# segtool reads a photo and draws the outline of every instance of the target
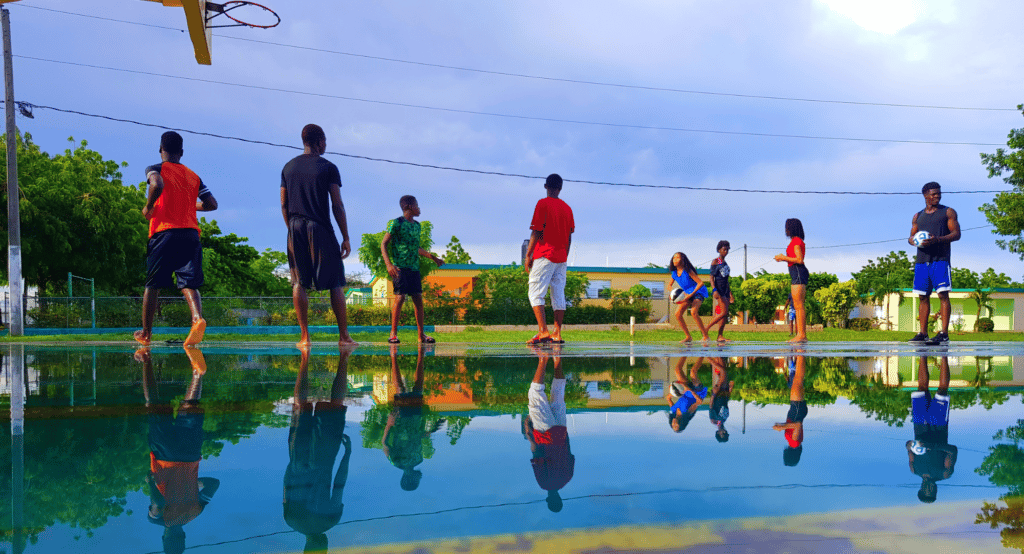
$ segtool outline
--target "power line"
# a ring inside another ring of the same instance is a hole
[[[856,243],[837,245],[815,246],[807,246],[807,250],[814,249],[826,249],[878,244],[901,241],[907,241],[906,237],[901,238],[889,239],[876,241]],[[784,246],[780,247],[770,246],[755,246],[747,245],[747,248],[756,249],[785,250]],[[961,229],[961,232],[993,227],[993,224],[988,224],[974,227]]]
[[[1015,108],[1003,108],[927,105],[826,99],[779,96],[762,95],[674,88],[555,77],[458,66],[393,58],[268,41],[216,34],[219,38],[343,56],[419,66],[527,79],[596,86],[698,95],[812,103],[928,109],[975,111],[1019,111]],[[20,5],[22,7],[113,22],[184,32],[184,29],[97,16],[29,5]]]
[[[653,126],[565,119],[439,107],[311,92],[191,77],[65,61],[21,55],[13,55],[17,58],[87,68],[213,84],[349,101],[445,112],[523,120],[630,129],[759,137],[885,143],[924,144],[970,146],[1004,146],[1004,144],[994,143],[943,141],[932,141],[905,139],[887,139],[767,133],[690,128]]]
[[[783,194],[867,195],[917,195],[917,192],[875,191],[848,191],[826,190],[817,191],[749,189],[739,189],[719,187],[700,187],[680,185],[660,185],[569,179],[562,179],[567,182],[599,185],[680,190],[689,190],[705,192],[725,192]],[[34,109],[50,110],[58,112],[165,130],[171,130],[201,136],[294,150],[303,150],[297,146],[266,141],[213,133],[157,124],[57,107],[34,104],[19,100],[18,103],[27,105]],[[546,176],[530,175],[462,168],[372,157],[332,151],[328,151],[324,153],[354,159],[424,168],[485,175],[520,178],[534,180],[544,180]],[[994,194],[1006,191],[944,191],[945,194]]]

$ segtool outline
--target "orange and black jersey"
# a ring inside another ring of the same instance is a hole
[[[147,181],[151,173],[156,172],[162,177],[164,185],[162,193],[154,205],[153,216],[150,220],[149,237],[166,229],[189,228],[199,230],[198,219],[196,215],[196,201],[204,199],[212,194],[193,171],[181,164],[170,162],[163,162],[146,168]]]

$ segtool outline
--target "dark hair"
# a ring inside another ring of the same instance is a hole
[[[400,198],[399,204],[404,213],[404,211],[411,208],[413,206],[418,204],[418,203],[415,197],[411,195],[405,195]]]
[[[802,445],[795,448],[791,447],[786,447],[783,458],[785,466],[796,466],[799,462],[801,457],[802,451]]]
[[[560,175],[554,173],[549,175],[546,179],[545,184],[545,188],[552,189],[561,189],[563,184],[563,180]]]
[[[560,496],[556,489],[549,491],[546,499],[549,510],[556,513],[561,511],[563,507],[563,501]]]
[[[929,182],[922,186],[922,194],[926,194],[930,190],[935,189],[939,189],[941,192],[941,188],[938,182]]]
[[[400,481],[400,487],[406,491],[412,491],[417,489],[420,483],[422,476],[422,472],[414,469],[406,469]]]
[[[937,486],[936,482],[928,479],[923,479],[921,487],[918,492],[918,497],[921,502],[926,503],[932,503],[936,500],[937,494]]]
[[[322,141],[326,142],[326,136],[322,128],[318,125],[310,123],[304,126],[301,132],[301,136],[303,144],[309,146],[313,146],[317,145]]]
[[[684,253],[680,252],[675,252],[672,256],[668,265],[671,274],[675,275],[676,267],[673,260],[676,254],[680,254],[681,258],[681,262],[683,266],[684,272],[688,273],[692,271],[696,272],[695,268]]]
[[[184,552],[185,548],[185,533],[181,525],[177,525],[166,528],[162,536],[162,543],[164,548],[164,552],[168,554],[180,554]]]
[[[183,139],[180,134],[174,131],[167,131],[161,135],[161,142],[160,140],[161,149],[171,155],[180,156],[183,152]]]
[[[723,443],[728,442],[729,438],[729,434],[724,426],[720,426],[715,435],[718,442]]]
[[[788,218],[785,223],[785,232],[787,237],[798,237],[802,240],[805,239],[804,231],[800,220],[796,218]]]
[[[726,248],[730,248],[730,244],[729,241],[724,240],[720,240],[722,241],[719,241],[716,247],[716,252],[720,250],[720,249],[724,247]]]
[[[683,431],[694,417],[696,412],[692,412],[686,411],[677,416],[670,407],[669,416],[669,423],[671,428],[673,421],[678,421],[679,425],[679,429],[672,429],[678,433]]]

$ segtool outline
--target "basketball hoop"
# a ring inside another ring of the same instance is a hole
[[[264,29],[276,27],[281,20],[277,13],[270,9],[258,3],[244,0],[230,0],[221,4],[210,2],[206,2],[207,17],[206,21],[208,29],[230,27],[245,26]],[[252,23],[239,19],[230,12],[238,8],[242,8],[247,6],[260,9],[271,15],[276,20],[271,24],[262,24]],[[223,15],[235,23],[220,25],[210,25],[210,22],[220,15]]]

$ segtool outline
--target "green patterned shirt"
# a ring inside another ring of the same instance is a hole
[[[410,222],[403,217],[389,221],[386,230],[391,237],[389,254],[393,265],[403,268],[419,270],[420,227],[420,223],[416,221]]]

